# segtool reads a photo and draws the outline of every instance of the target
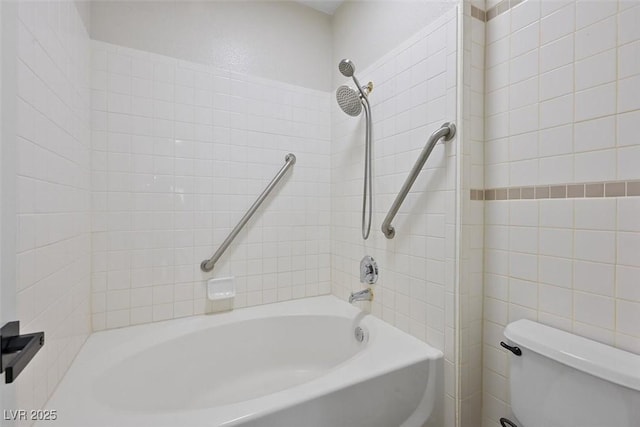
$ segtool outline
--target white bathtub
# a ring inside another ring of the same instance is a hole
[[[91,335],[45,408],[57,410],[58,422],[47,421],[39,425],[72,427],[213,426],[300,427],[421,427],[430,415],[434,406],[436,369],[441,369],[441,352],[332,296],[325,296],[249,308],[221,314],[192,317],[96,333]],[[366,341],[358,342],[353,334],[357,325],[368,333]]]

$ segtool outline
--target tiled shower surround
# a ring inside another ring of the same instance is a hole
[[[397,236],[389,241],[379,230],[385,215],[430,135],[446,121],[456,121],[457,18],[456,9],[452,10],[365,69],[357,71],[360,82],[374,81],[374,90],[370,96],[373,120],[374,184],[373,222],[369,239],[363,242],[361,235],[362,184],[364,150],[364,116],[349,117],[336,105],[332,105],[332,220],[332,292],[342,299],[348,298],[349,293],[364,288],[359,281],[359,261],[365,255],[372,255],[377,262],[381,273],[378,282],[372,286],[375,296],[371,309],[373,314],[443,351],[446,357],[445,368],[446,395],[444,420],[434,420],[435,425],[454,425],[455,413],[454,335],[455,319],[454,297],[455,287],[455,225],[456,141],[441,142],[436,146],[394,221]]]
[[[89,36],[73,2],[52,2],[46,6],[36,2],[17,2],[2,13],[16,13],[16,35],[17,41],[16,64],[17,79],[16,98],[15,182],[16,186],[16,313],[23,331],[46,331],[47,343],[16,382],[16,408],[40,408],[52,393],[91,331],[90,320],[90,124],[89,69],[90,53]]]
[[[282,183],[215,268],[213,277],[235,276],[239,291],[234,308],[332,292],[328,281],[333,275],[334,291],[341,299],[358,288],[357,271],[361,251],[345,253],[342,248],[362,246],[359,226],[361,194],[363,137],[360,117],[350,120],[337,111],[333,94],[289,85],[94,41],[92,54],[93,328],[97,330],[231,308],[211,306],[205,299],[204,279],[213,275],[200,272],[198,264],[212,252],[283,163],[285,153],[292,152],[298,157],[292,173]],[[379,230],[382,217],[430,133],[447,120],[456,121],[456,14],[454,9],[360,74],[375,82],[373,101],[374,133],[378,171],[376,213],[369,246],[382,271],[373,313],[445,351],[445,333],[449,336],[447,356],[447,425],[453,425],[455,386],[453,339],[454,321],[453,245],[455,214],[455,144],[439,144],[414,188],[402,210],[426,209],[417,221],[402,211],[395,223],[400,231],[394,241],[386,241]],[[329,229],[330,219],[346,227]],[[412,101],[405,106],[395,104],[406,98]],[[339,236],[330,248],[330,236]],[[445,325],[445,309],[450,315]]]
[[[329,94],[322,92],[94,41],[92,52],[92,239],[92,301],[94,330],[117,327],[329,293],[330,148]],[[298,157],[295,165],[240,234],[210,274],[200,271],[200,261],[209,258],[279,169],[289,151]],[[234,276],[237,289],[233,304],[216,306],[206,300],[206,278]]]
[[[51,9],[37,2],[21,9],[18,116],[19,151],[18,314],[30,329],[47,330],[49,341],[33,370],[25,372],[18,382],[18,402],[25,407],[39,407],[46,401],[91,330],[99,330],[328,293],[332,274],[338,276],[334,292],[342,298],[359,285],[342,258],[347,245],[361,245],[357,215],[348,214],[345,230],[330,228],[331,219],[340,220],[355,200],[354,212],[359,212],[362,139],[346,134],[337,142],[331,128],[350,133],[361,122],[331,114],[335,107],[333,91],[319,91],[96,41],[90,41],[73,3]],[[446,423],[455,425],[454,296],[455,144],[439,144],[405,204],[406,209],[430,208],[416,223],[402,211],[395,222],[400,231],[394,242],[385,242],[378,230],[381,216],[430,132],[445,121],[456,121],[456,11],[453,7],[447,15],[420,32],[365,72],[376,83],[374,115],[382,119],[376,123],[377,159],[383,166],[376,186],[383,190],[377,202],[371,241],[386,254],[374,252],[384,271],[373,312],[446,352]],[[208,258],[282,165],[287,152],[295,153],[298,161],[210,274],[199,271],[200,261]],[[213,305],[205,299],[205,279],[234,275],[238,293],[232,305]],[[53,16],[64,11],[77,29],[67,57],[44,28],[55,31]],[[35,251],[51,261],[35,274],[27,266]],[[60,134],[60,149],[46,144],[44,138]],[[69,288],[61,300],[52,298],[61,285]],[[331,235],[345,231],[344,237],[331,247]],[[32,199],[38,190],[57,197]],[[407,107],[399,104],[400,95],[411,99]],[[330,254],[333,248],[337,252],[332,273]],[[48,378],[45,384],[35,382],[35,374]],[[60,324],[59,336],[49,327]],[[357,266],[360,257],[349,251]]]

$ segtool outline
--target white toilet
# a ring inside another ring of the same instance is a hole
[[[512,410],[517,419],[501,419],[502,426],[535,427],[640,427],[640,356],[528,320],[519,320],[508,325],[503,333],[509,342],[500,344],[510,351],[510,394]]]

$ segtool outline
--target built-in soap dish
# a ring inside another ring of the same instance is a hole
[[[230,299],[235,297],[235,286],[234,277],[224,277],[226,278],[211,279],[207,281],[207,295],[208,299],[214,301],[225,300]]]

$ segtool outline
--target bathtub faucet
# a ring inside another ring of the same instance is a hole
[[[372,301],[374,296],[372,291],[371,288],[370,288],[356,292],[352,292],[349,298],[349,303],[353,303],[355,301]]]

